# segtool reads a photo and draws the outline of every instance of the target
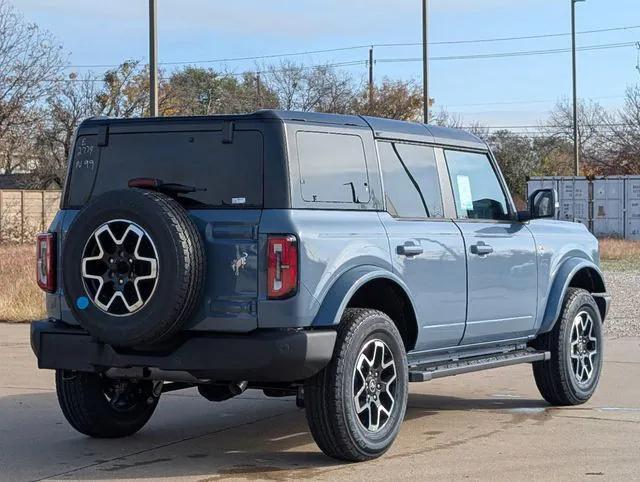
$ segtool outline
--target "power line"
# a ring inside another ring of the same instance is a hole
[[[325,64],[319,64],[295,67],[301,69],[308,70],[325,67],[344,67],[360,65],[366,65],[368,61],[364,60],[352,60],[354,61],[349,61]],[[75,82],[104,82],[105,78],[57,78],[53,79],[43,79],[38,82],[42,83],[56,83]],[[257,72],[251,71],[247,71],[243,72],[229,72],[219,73],[220,78],[221,77],[229,76],[240,77],[250,74],[254,74]],[[285,68],[280,69],[275,69],[259,71],[258,74],[271,74],[288,72],[292,69]],[[169,81],[170,77],[160,77],[159,80]]]
[[[214,63],[224,63],[241,61],[260,60],[264,60],[277,58],[302,56],[325,53],[332,53],[336,52],[357,50],[374,47],[402,47],[423,45],[420,43],[379,43],[377,44],[357,45],[326,49],[293,52],[264,55],[237,57],[221,58],[205,60],[177,61],[160,62],[159,65],[171,66]],[[447,45],[470,44],[499,42],[562,37],[572,35],[569,33],[550,33],[525,36],[476,39],[430,42],[431,45]],[[583,35],[590,34],[639,29],[640,25],[632,25],[634,26],[619,27],[582,31],[576,33]],[[118,67],[120,64],[88,64],[84,65],[68,65],[64,68],[105,68]]]
[[[536,39],[564,37],[571,36],[571,32],[564,32],[562,33],[540,34],[534,35],[511,37],[505,37],[478,39],[430,42],[430,45],[453,45],[464,44],[487,43],[509,41],[514,41]],[[602,29],[591,30],[576,32],[576,34],[589,34],[610,32],[617,31],[631,30],[640,28],[640,26],[630,26],[626,27],[621,27]],[[398,47],[423,45],[420,43],[387,43],[385,44],[376,44],[373,46],[382,47]]]
[[[430,61],[470,60],[475,59],[506,58],[509,57],[518,57],[553,54],[571,52],[572,48],[564,48],[560,49],[550,49],[492,53],[448,56],[430,57]],[[635,47],[636,42],[627,42],[623,43],[619,43],[596,45],[586,46],[577,48],[578,51],[589,51],[619,48]],[[422,61],[422,58],[414,57],[406,58],[388,58],[378,59],[377,62],[384,63],[397,63]]]
[[[461,56],[432,57],[429,59],[433,61],[456,60],[487,59],[494,58],[518,57],[564,53],[572,50],[568,48],[563,49],[552,49],[525,51],[494,53],[465,55]],[[305,70],[324,67],[344,67],[362,65],[366,65],[368,60],[353,60],[341,62],[303,66],[298,67]],[[627,42],[625,43],[619,43],[585,46],[577,49],[581,51],[594,51],[618,48],[635,47],[638,42]],[[57,78],[55,79],[44,79],[39,82],[43,83],[48,82],[54,83],[59,82],[103,82],[104,78],[77,78],[73,79]],[[376,60],[376,62],[385,63],[400,63],[422,61],[421,57],[419,58],[389,58]],[[229,72],[220,74],[222,75],[241,77],[254,72],[246,71],[238,73]],[[259,73],[266,74],[287,72],[291,69],[286,68],[262,71]],[[159,80],[168,80],[168,78],[162,78]]]
[[[562,49],[552,49],[525,51],[478,54],[459,56],[431,57],[430,60],[434,61],[457,60],[483,59],[513,57],[554,54],[570,52],[569,48]],[[618,48],[635,47],[638,42],[627,42],[625,43],[619,43],[585,46],[577,49],[581,51],[592,51]],[[302,69],[312,69],[320,67],[341,67],[361,65],[366,65],[368,60],[353,60],[342,62],[310,65],[306,66],[301,66]],[[376,62],[387,63],[401,63],[422,61],[422,58],[388,58],[375,60]],[[81,82],[85,81],[98,82],[105,80],[101,78],[91,79],[79,79],[45,79],[40,82],[68,82],[66,81]],[[284,68],[282,69],[268,70],[259,72],[264,74],[286,72],[291,69]],[[239,76],[245,76],[249,71],[239,73],[228,72],[221,75]],[[168,80],[166,77],[160,80]]]
[[[507,105],[522,105],[533,104],[554,103],[558,101],[558,99],[549,99],[547,100],[538,100],[504,101],[489,102],[477,103],[457,104],[453,104],[441,103],[447,107],[467,107],[484,106]],[[601,96],[599,97],[593,97],[586,100],[593,100],[616,99],[624,98],[624,96]]]
[[[477,125],[479,126],[464,126],[463,129],[483,128],[496,130],[505,129],[503,130],[514,129],[536,129],[542,133],[541,129],[571,129],[573,125],[568,125],[564,126],[560,125],[513,125],[491,126]],[[623,127],[627,124],[621,123],[609,123],[603,124],[580,124],[581,127],[596,128],[594,129],[608,128]]]

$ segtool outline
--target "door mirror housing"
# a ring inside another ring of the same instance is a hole
[[[518,217],[519,221],[524,222],[534,219],[555,218],[559,207],[557,191],[554,189],[540,189],[535,191],[529,196],[528,203],[528,211],[519,212]]]

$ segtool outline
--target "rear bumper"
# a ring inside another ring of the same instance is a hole
[[[198,378],[205,378],[217,381],[286,382],[303,380],[315,374],[327,365],[332,356],[337,332],[332,330],[292,331],[264,330],[244,335],[203,333],[193,335],[168,352],[159,353],[121,352],[108,345],[97,342],[85,331],[57,322],[48,320],[35,322],[31,326],[31,346],[38,360],[38,368],[98,372],[113,368],[151,368],[165,371],[186,372]]]

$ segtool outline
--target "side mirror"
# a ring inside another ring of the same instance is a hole
[[[529,211],[519,212],[518,215],[518,219],[523,222],[534,219],[551,218],[555,218],[558,208],[559,210],[558,196],[555,189],[541,189],[535,191],[529,196],[528,203]]]

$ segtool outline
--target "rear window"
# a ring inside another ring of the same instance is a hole
[[[235,130],[232,143],[223,143],[223,131],[172,132],[152,133],[118,133],[109,135],[107,147],[96,147],[96,135],[79,136],[76,142],[67,196],[67,206],[80,207],[93,198],[109,191],[127,188],[129,180],[142,177],[159,179],[167,183],[177,183],[195,187],[203,190],[180,196],[187,206],[193,208],[204,207],[261,207],[263,200],[263,139],[260,131],[245,131]]]
[[[303,200],[309,202],[368,203],[370,199],[367,170],[364,147],[362,139],[356,135],[301,131],[297,133],[297,143],[302,195]]]

